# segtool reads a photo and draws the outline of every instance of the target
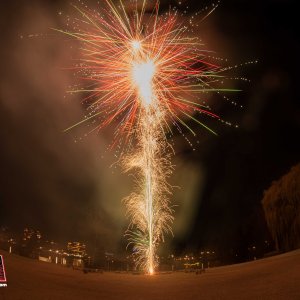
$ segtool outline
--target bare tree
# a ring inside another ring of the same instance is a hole
[[[282,251],[287,251],[298,248],[300,247],[300,164],[299,164],[291,168],[290,172],[278,180],[273,182],[269,189],[264,192],[262,203],[264,209],[266,220],[272,236],[275,242],[277,250]]]

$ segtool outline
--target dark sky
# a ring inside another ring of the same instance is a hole
[[[177,167],[171,183],[182,188],[174,191],[174,201],[178,205],[174,227],[175,236],[172,245],[179,249],[190,249],[200,247],[229,247],[241,249],[268,237],[260,203],[265,189],[300,160],[299,132],[300,126],[300,108],[297,82],[299,47],[295,1],[224,0],[213,14],[200,24],[199,34],[210,48],[216,51],[217,56],[228,58],[228,64],[233,65],[257,59],[258,64],[241,66],[232,72],[233,76],[250,78],[251,82],[234,81],[234,87],[244,90],[234,97],[244,108],[238,109],[215,97],[211,101],[216,102],[216,112],[224,118],[240,124],[239,129],[223,126],[219,123],[209,123],[219,134],[218,138],[200,128],[195,128],[198,134],[195,152],[180,136],[175,137],[178,147],[174,161]],[[65,98],[65,92],[75,79],[63,69],[70,61],[70,48],[66,46],[63,38],[51,32],[49,27],[61,28],[63,23],[59,12],[70,13],[72,9],[67,1],[15,1],[1,2],[0,95],[1,180],[0,193],[0,225],[7,225],[16,230],[28,226],[38,228],[46,235],[61,241],[70,239],[101,240],[107,249],[117,247],[126,226],[121,199],[130,192],[131,180],[117,167],[110,167],[117,159],[106,150],[111,134],[109,128],[98,135],[85,136],[86,128],[82,127],[65,135],[62,130],[81,119],[84,114],[79,98]],[[185,1],[192,13],[212,1]],[[40,36],[27,38],[32,33]]]

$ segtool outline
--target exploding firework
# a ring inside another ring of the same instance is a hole
[[[219,119],[201,100],[201,95],[214,90],[213,83],[219,80],[222,69],[218,66],[207,61],[207,51],[201,50],[201,46],[197,39],[189,37],[187,27],[178,22],[178,15],[176,11],[170,11],[162,15],[159,14],[159,1],[152,12],[145,14],[146,0],[138,7],[136,0],[132,1],[133,11],[127,12],[121,0],[117,7],[111,0],[106,0],[99,11],[92,11],[87,8],[75,7],[81,16],[72,23],[72,29],[60,31],[80,41],[82,45],[81,51],[82,55],[74,68],[82,79],[88,83],[83,88],[72,91],[86,94],[84,101],[88,107],[89,115],[82,121],[72,127],[89,120],[98,120],[93,130],[98,130],[112,123],[116,126],[112,146],[121,143],[128,145],[121,158],[125,171],[134,173],[135,191],[124,200],[131,221],[126,235],[133,246],[136,264],[152,274],[157,266],[157,249],[160,242],[164,240],[164,235],[170,233],[173,216],[169,198],[172,189],[166,180],[172,172],[170,156],[172,151],[167,137],[176,127],[180,132],[184,126],[194,133],[185,121],[187,118],[196,122],[210,131],[215,133],[197,118],[203,114]]]

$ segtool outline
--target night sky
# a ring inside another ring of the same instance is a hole
[[[298,58],[300,51],[298,35],[296,31],[298,12],[295,7],[295,1],[283,0],[264,1],[254,0],[223,0],[213,14],[202,22],[198,33],[208,47],[215,51],[216,56],[228,58],[228,66],[257,60],[257,63],[239,67],[230,73],[232,77],[248,77],[251,83],[233,80],[231,86],[243,91],[230,96],[244,108],[233,107],[219,96],[213,96],[210,100],[214,105],[215,111],[226,120],[239,124],[239,128],[223,126],[220,122],[207,121],[210,126],[219,133],[218,138],[193,124],[198,138],[189,137],[195,146],[196,152],[180,135],[174,136],[176,155],[173,161],[177,168],[170,182],[181,189],[174,189],[174,201],[176,205],[175,236],[170,245],[179,251],[202,248],[233,249],[242,252],[250,245],[258,244],[269,238],[261,205],[264,190],[268,188],[272,182],[288,172],[291,167],[300,161],[299,131],[300,127],[300,107],[297,76],[299,68]],[[70,50],[63,37],[48,28],[62,28],[64,15],[74,12],[68,1],[13,1],[1,1],[0,21],[1,25],[0,114],[1,164],[0,207],[0,225],[6,225],[16,232],[26,226],[40,229],[44,235],[62,242],[72,239],[101,243],[106,250],[114,250],[124,244],[123,233],[127,226],[121,199],[129,193],[131,188],[131,178],[123,174],[120,167],[112,165],[117,159],[115,153],[106,151],[112,134],[109,128],[98,134],[86,135],[87,129],[84,125],[67,134],[63,130],[83,118],[84,110],[80,103],[80,96],[65,97],[65,92],[74,82],[74,76],[62,68],[70,64],[70,56],[76,56],[76,50]],[[191,13],[203,8],[212,1],[195,1],[183,1]],[[176,1],[162,1],[162,7],[166,9],[169,3],[174,5]],[[37,33],[39,37],[27,37]],[[88,1],[92,6],[94,1]]]

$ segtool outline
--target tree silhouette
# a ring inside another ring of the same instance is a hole
[[[290,172],[278,180],[273,182],[269,189],[264,192],[262,203],[264,209],[266,220],[272,236],[275,242],[277,250],[282,251],[289,251],[300,247],[300,164],[299,164],[291,168]]]

